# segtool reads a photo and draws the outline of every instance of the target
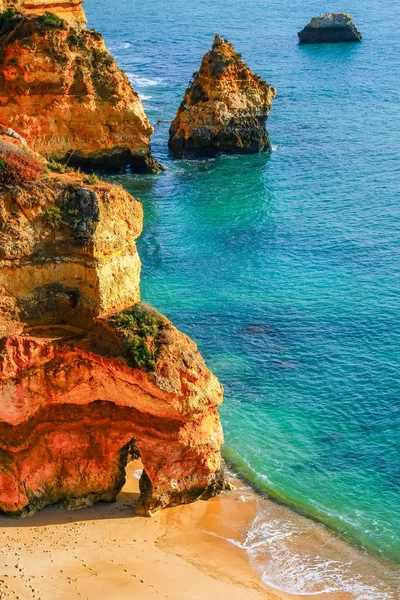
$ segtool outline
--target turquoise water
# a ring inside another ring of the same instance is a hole
[[[236,469],[269,494],[329,526],[355,544],[392,562],[400,559],[400,458],[399,454],[400,270],[398,175],[400,170],[398,81],[400,5],[393,0],[387,2],[350,0],[346,3],[315,1],[208,0],[138,3],[85,0],[90,25],[102,31],[108,46],[142,97],[149,119],[156,125],[153,151],[169,170],[160,176],[122,176],[117,179],[145,204],[145,229],[139,245],[143,264],[142,295],[196,340],[209,365],[225,385],[225,403],[221,410],[226,437],[225,456]],[[226,157],[194,162],[172,160],[167,153],[168,129],[191,75],[210,46],[216,31],[229,38],[251,68],[279,90],[267,124],[274,150],[269,156]],[[296,34],[311,16],[329,11],[351,11],[364,38],[362,43],[299,47]]]

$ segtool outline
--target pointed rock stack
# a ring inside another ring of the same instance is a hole
[[[271,146],[265,126],[276,90],[251,71],[230,43],[216,34],[211,51],[204,56],[199,72],[195,73],[192,82],[186,92],[175,118],[170,127],[169,146],[171,152],[178,157],[194,158],[202,156],[214,156],[220,152],[233,153],[256,153],[269,150]]]

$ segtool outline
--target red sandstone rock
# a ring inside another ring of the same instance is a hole
[[[60,335],[60,330],[46,330],[47,338],[16,336],[3,339],[0,361],[0,510],[15,516],[25,516],[46,505],[56,503],[72,508],[90,505],[97,501],[114,501],[125,480],[125,467],[130,457],[140,455],[144,468],[141,483],[142,494],[138,506],[139,512],[150,515],[164,507],[204,498],[219,492],[224,485],[221,467],[220,446],[222,442],[222,432],[216,408],[222,400],[222,389],[215,377],[208,371],[193,342],[164,320],[168,327],[168,340],[163,347],[154,372],[131,368],[126,361],[126,356],[108,358],[92,351],[91,331],[82,339],[52,339],[51,335]],[[103,343],[113,348],[113,335],[103,336]]]

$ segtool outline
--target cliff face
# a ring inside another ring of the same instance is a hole
[[[131,165],[134,170],[159,171],[161,166],[151,157],[150,140],[153,129],[146,116],[141,102],[125,74],[119,70],[113,58],[109,55],[101,35],[92,30],[78,32],[53,15],[46,13],[43,17],[31,18],[5,13],[0,20],[0,123],[15,130],[26,139],[33,148],[47,158],[86,168],[118,169]]]
[[[0,0],[0,13],[4,12],[8,9],[13,9],[18,11],[25,15],[38,16],[42,15],[48,11],[67,21],[69,25],[78,29],[84,29],[86,25],[86,17],[82,5],[83,0]]]
[[[1,237],[0,290],[0,511],[15,516],[25,516],[49,504],[58,503],[70,509],[90,505],[97,501],[114,501],[125,480],[125,466],[132,457],[140,456],[144,467],[140,483],[141,491],[137,511],[149,515],[165,507],[215,495],[224,488],[221,454],[222,433],[217,408],[222,400],[222,386],[207,368],[194,343],[155,310],[139,302],[140,263],[134,241],[143,226],[141,205],[120,187],[87,179],[77,173],[49,174],[47,165],[24,148],[0,137],[0,233]]]
[[[194,74],[192,83],[186,91],[184,98],[170,129],[169,146],[172,153],[179,157],[194,158],[198,156],[213,156],[220,152],[245,153],[255,153],[270,149],[270,142],[265,126],[276,91],[248,68],[229,42],[216,35],[211,51],[204,56],[199,72]]]
[[[36,329],[36,335],[10,336],[2,340],[0,361],[0,510],[15,516],[24,516],[47,505],[58,503],[70,509],[90,505],[97,501],[114,501],[125,481],[125,466],[132,457],[140,456],[144,466],[138,512],[150,515],[165,507],[212,496],[223,489],[220,449],[222,433],[216,406],[223,400],[221,386],[208,370],[197,351],[195,344],[177,330],[162,316],[157,316],[165,328],[155,364],[144,368],[132,368],[129,335],[124,339],[107,321],[98,320],[84,336],[74,338],[74,334],[60,328]],[[149,309],[136,305],[136,312]],[[100,354],[101,348],[107,348],[106,353]]]
[[[84,328],[95,316],[127,307],[139,300],[140,261],[134,240],[141,232],[142,206],[120,187],[101,183],[89,185],[77,175],[48,175],[31,184],[28,189],[9,190],[0,195],[0,277],[1,299],[8,307],[12,317],[31,324],[68,324]]]
[[[303,30],[298,33],[300,43],[324,43],[361,41],[362,37],[360,33],[356,29],[353,18],[348,13],[328,13],[317,17],[313,17],[310,22]]]

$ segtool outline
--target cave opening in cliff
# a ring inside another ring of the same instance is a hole
[[[133,496],[135,501],[137,500],[140,494],[139,484],[143,471],[143,465],[141,460],[140,451],[136,444],[136,440],[134,437],[125,447],[126,451],[125,466],[125,483],[122,492]]]

